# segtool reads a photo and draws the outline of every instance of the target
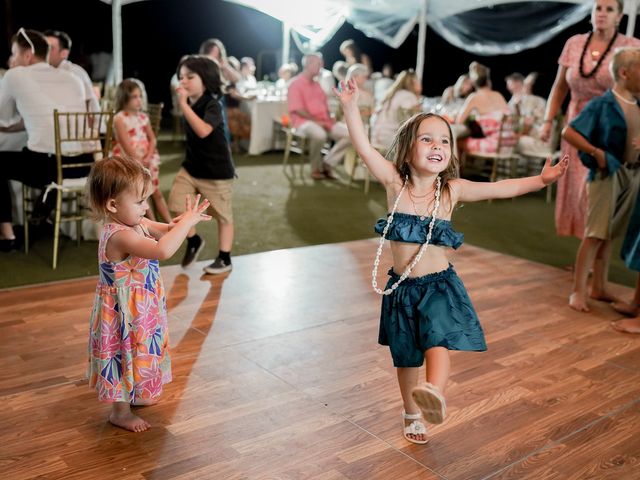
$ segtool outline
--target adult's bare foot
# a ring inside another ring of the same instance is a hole
[[[569,300],[569,306],[573,309],[580,312],[588,312],[590,311],[587,305],[586,299],[584,296],[575,292],[570,295]]]
[[[623,302],[615,302],[610,306],[617,312],[629,317],[637,317],[640,313],[640,306],[634,302],[629,303]]]
[[[592,299],[605,302],[614,303],[620,303],[624,301],[606,289],[603,290],[593,290],[589,293],[589,297]]]
[[[636,334],[640,333],[640,318],[634,318],[632,319],[624,319],[616,321],[611,323],[612,328],[620,332],[627,333],[632,333]]]

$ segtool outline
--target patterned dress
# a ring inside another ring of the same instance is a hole
[[[113,119],[119,118],[124,121],[129,139],[134,149],[136,158],[142,159],[148,152],[150,143],[145,128],[149,123],[149,117],[144,113],[140,112],[135,114],[125,111],[119,111]],[[159,173],[160,159],[158,151],[156,150],[149,163],[144,165],[150,170],[153,185],[155,191],[159,186]],[[116,136],[113,143],[112,154],[118,156],[127,156]]]
[[[567,125],[580,113],[588,101],[597,96],[602,95],[605,91],[613,86],[613,80],[609,72],[609,66],[613,53],[618,48],[627,46],[640,47],[640,40],[619,34],[606,57],[601,64],[597,72],[591,78],[583,78],[580,74],[580,62],[583,49],[588,38],[588,34],[578,34],[568,39],[558,61],[559,65],[567,68],[565,77],[569,87],[571,97],[565,121]],[[565,175],[558,180],[555,216],[557,234],[561,236],[574,236],[582,239],[584,233],[587,207],[586,188],[586,179],[588,171],[580,161],[577,150],[567,142],[563,140],[561,145],[562,155],[569,155],[569,167]],[[586,54],[584,69],[588,74],[594,67],[590,61],[590,55]]]
[[[89,357],[88,374],[90,386],[98,390],[98,400],[108,402],[153,403],[160,396],[163,384],[170,382],[172,378],[168,336],[165,293],[159,271],[159,261],[130,256],[120,262],[112,262],[107,259],[105,249],[110,237],[116,232],[132,228],[110,223],[104,226],[99,245],[99,278],[90,322]]]
[[[489,112],[481,115],[477,114],[475,119],[482,129],[484,137],[480,138],[467,137],[465,140],[465,149],[470,153],[476,153],[489,154],[497,152],[499,140],[501,145],[501,154],[504,148],[513,149],[517,143],[517,138],[511,124],[506,122],[503,128],[502,135],[500,132],[503,116],[509,114],[509,109]]]

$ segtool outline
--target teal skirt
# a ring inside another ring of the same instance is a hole
[[[483,331],[474,308],[463,284],[451,264],[447,270],[419,277],[405,279],[390,296],[383,296],[378,343],[389,346],[395,367],[418,367],[423,364],[425,351],[433,347],[443,347],[450,350],[483,351],[487,349]],[[391,268],[389,272],[390,277],[386,287],[388,288],[400,278]]]

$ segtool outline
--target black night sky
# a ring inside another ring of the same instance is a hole
[[[151,102],[163,101],[170,106],[169,80],[181,55],[196,52],[202,40],[212,37],[220,38],[226,46],[229,54],[237,57],[250,56],[263,62],[256,75],[259,78],[276,70],[275,55],[279,51],[282,35],[280,22],[254,10],[220,0],[150,0],[126,5],[122,7],[124,77],[136,76],[145,83]],[[0,53],[5,63],[9,53],[9,39],[21,26],[38,30],[53,29],[65,30],[72,37],[73,45],[70,60],[84,66],[91,74],[88,53],[111,50],[111,6],[98,0],[1,0],[2,8],[0,12],[5,19],[2,26],[5,40],[0,46]],[[446,86],[452,84],[473,59],[491,67],[495,88],[505,93],[504,77],[515,70],[525,74],[535,69],[541,73],[535,92],[546,97],[557,70],[557,59],[567,38],[574,34],[588,31],[590,27],[588,17],[538,48],[514,55],[490,57],[480,57],[455,48],[446,42],[432,30],[428,30],[427,37],[424,94],[428,96],[438,96]],[[378,41],[367,37],[346,23],[321,50],[329,67],[340,58],[338,46],[344,39],[353,38],[372,59],[375,68],[379,69],[386,62],[392,63],[396,72],[414,66],[416,55],[417,27],[400,48],[395,50]],[[292,40],[292,56],[299,61],[300,55]],[[429,66],[437,66],[438,76],[429,76]],[[624,31],[626,18],[620,30]]]

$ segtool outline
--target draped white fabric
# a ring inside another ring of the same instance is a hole
[[[258,10],[281,20],[289,22],[298,47],[304,51],[316,50],[329,40],[340,26],[346,21],[370,37],[375,38],[394,48],[399,47],[411,32],[417,21],[422,1],[427,1],[427,20],[429,27],[455,46],[479,55],[489,55],[513,53],[535,47],[547,41],[566,28],[589,15],[593,0],[527,1],[523,0],[317,0],[305,2],[303,9],[299,0],[226,0]]]
[[[428,26],[453,45],[477,55],[493,55],[514,53],[535,47],[549,40],[558,33],[588,16],[595,0],[347,0],[225,0],[263,12],[283,22],[283,37],[289,38],[289,31],[298,48],[303,52],[316,51],[325,44],[346,21],[369,37],[377,39],[394,48],[398,48],[413,30],[420,17],[421,8],[426,2],[426,18]],[[121,47],[121,41],[118,22],[120,5],[142,0],[101,0],[106,3],[113,3],[118,10],[114,15],[114,53]],[[625,14],[629,16],[627,34],[632,36],[640,0],[625,0]],[[283,56],[288,60],[288,41],[283,43]],[[418,67],[424,59],[423,51],[419,51]],[[424,37],[424,28],[420,37]]]

